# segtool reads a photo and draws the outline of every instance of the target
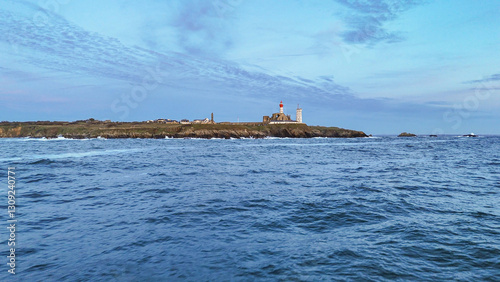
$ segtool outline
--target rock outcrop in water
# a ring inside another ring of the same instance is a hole
[[[277,137],[302,138],[323,137],[349,138],[358,137],[368,137],[364,132],[332,127],[310,126],[303,124],[268,125],[258,124],[190,124],[186,125],[176,124],[150,124],[139,122],[96,122],[94,123],[82,122],[3,122],[0,125],[0,138],[27,137],[39,138],[43,137],[50,138],[55,138],[59,136],[77,139],[102,137],[107,138],[201,138],[254,138]]]
[[[399,134],[398,137],[415,137],[418,136],[412,133],[402,132],[404,133]]]

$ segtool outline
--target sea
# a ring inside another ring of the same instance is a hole
[[[0,281],[493,281],[500,281],[500,136],[480,136],[476,138],[453,136],[402,138],[383,136],[370,138],[342,139],[189,139],[36,139],[32,138],[0,139],[1,196]],[[15,173],[15,274],[9,273],[10,237],[8,218],[8,167]]]

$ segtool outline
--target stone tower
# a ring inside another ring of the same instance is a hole
[[[296,111],[296,119],[297,123],[302,123],[302,110],[299,106],[299,104]]]

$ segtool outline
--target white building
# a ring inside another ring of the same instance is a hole
[[[303,123],[302,118],[302,108],[299,107],[299,104],[296,111],[296,122],[299,123]]]
[[[302,116],[302,109],[298,106],[296,112],[296,119],[295,121],[291,119],[290,115],[288,115],[284,114],[284,109],[282,100],[279,105],[279,113],[273,113],[272,116],[264,116],[263,119],[263,123],[266,124],[284,124],[299,123],[303,123]]]

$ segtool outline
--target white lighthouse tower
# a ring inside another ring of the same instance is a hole
[[[297,106],[296,115],[296,122],[298,123],[302,123],[302,108],[299,107],[299,105]]]
[[[282,113],[284,113],[283,107],[283,103],[281,100],[280,105],[280,113],[284,114]]]

